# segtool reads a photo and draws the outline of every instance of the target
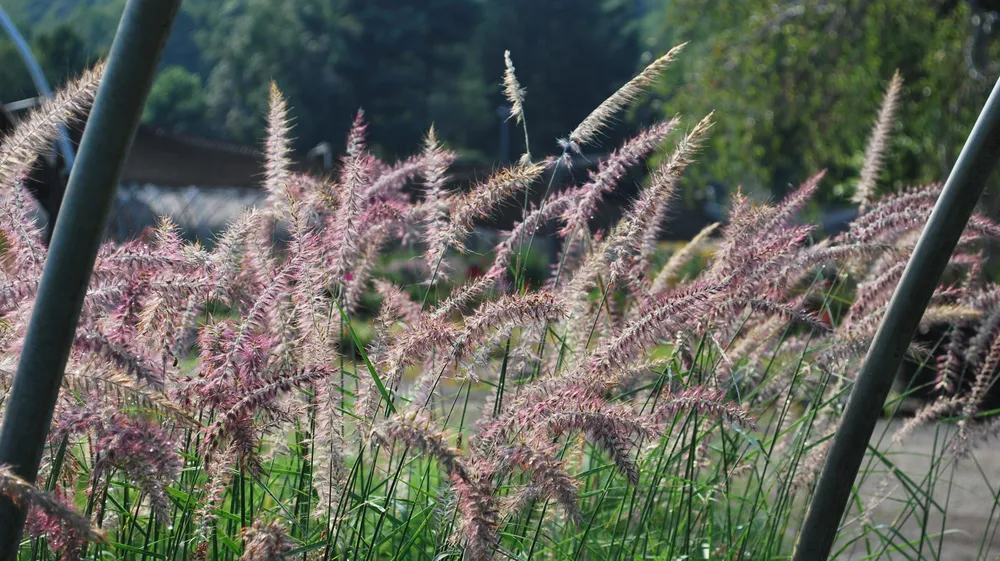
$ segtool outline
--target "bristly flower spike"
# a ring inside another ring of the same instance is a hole
[[[576,190],[571,191],[572,206],[560,215],[564,225],[559,233],[565,238],[577,231],[585,229],[589,220],[598,207],[604,194],[611,192],[619,183],[630,167],[637,164],[661,147],[680,119],[674,118],[668,121],[660,121],[626,142],[606,159],[600,163],[596,172],[591,172],[589,181]]]
[[[33,507],[40,510],[53,521],[66,527],[85,539],[92,541],[105,542],[107,537],[86,518],[82,516],[51,494],[38,488],[16,475],[9,466],[0,466],[0,492],[16,503]]]
[[[293,544],[284,529],[275,522],[264,524],[259,518],[251,527],[244,530],[245,546],[241,561],[284,561],[288,553],[292,550]]]
[[[267,195],[268,206],[278,211],[278,217],[284,218],[287,211],[287,205],[288,195],[287,186],[290,176],[290,163],[291,143],[289,138],[290,130],[287,104],[280,90],[275,82],[271,82],[269,92],[269,111],[267,119],[267,136],[265,144],[264,185]]]
[[[566,140],[561,140],[560,144],[566,149],[578,152],[582,146],[593,143],[597,137],[608,125],[614,119],[615,115],[634,101],[651,85],[656,82],[686,43],[684,43],[673,48],[665,54],[652,62],[645,69],[619,89],[603,102],[574,129]]]
[[[505,66],[505,70],[503,83],[504,87],[504,94],[511,105],[510,112],[508,119],[513,118],[520,124],[523,119],[525,89],[520,84],[515,74],[515,69],[510,54],[510,50],[504,51]]]
[[[853,201],[858,204],[863,211],[874,199],[878,176],[882,168],[885,153],[888,147],[890,130],[893,124],[894,115],[897,109],[902,85],[902,79],[898,69],[894,74],[886,91],[876,124],[871,134]]]
[[[59,125],[64,125],[83,113],[92,104],[105,69],[104,63],[100,63],[69,83],[53,97],[45,101],[30,113],[28,117],[8,136],[0,144],[0,187],[6,190],[14,187],[29,172],[39,153],[44,153],[57,136]]]
[[[525,148],[525,152],[520,159],[520,163],[527,165],[532,162],[526,118],[524,114],[524,103],[526,91],[521,85],[517,79],[514,66],[510,54],[510,50],[504,52],[505,66],[505,70],[503,83],[505,96],[511,104],[510,112],[508,119],[515,118],[517,123],[521,124],[524,132]]]

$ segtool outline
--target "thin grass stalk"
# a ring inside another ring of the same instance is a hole
[[[770,459],[773,455],[778,442],[779,433],[786,417],[790,414],[791,400],[785,399],[781,410],[775,425],[775,435],[772,439],[767,453],[768,459],[758,477],[759,483],[756,490],[748,518],[751,522],[756,518],[757,510],[764,495],[763,482],[768,469],[772,467]],[[745,537],[741,541],[737,559],[743,559],[749,539]],[[829,381],[829,376],[825,376],[822,386],[817,391],[818,395],[825,393],[825,384]],[[794,371],[799,372],[805,359],[803,352]],[[817,407],[809,414],[809,423],[815,418]],[[745,526],[744,536],[750,532],[752,528],[752,523]],[[788,391],[793,391],[798,377],[794,376],[792,385]],[[743,507],[742,505],[737,518],[743,518]],[[795,473],[793,468],[789,473]],[[805,443],[805,436],[801,441]],[[779,352],[775,349],[775,355]],[[792,457],[798,457],[800,453]],[[770,369],[771,363],[767,368]]]

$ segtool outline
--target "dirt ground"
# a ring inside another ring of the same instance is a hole
[[[872,523],[885,525],[883,530],[888,536],[895,529],[904,539],[897,538],[897,542],[911,540],[915,547],[893,552],[884,552],[877,549],[867,552],[864,542],[857,542],[837,558],[851,560],[874,559],[938,559],[942,561],[993,560],[1000,559],[1000,534],[997,530],[1000,511],[992,512],[1000,484],[1000,445],[995,442],[980,446],[970,458],[956,462],[948,444],[954,431],[952,425],[930,425],[919,429],[901,445],[889,446],[891,436],[904,420],[881,421],[871,443],[917,484],[926,479],[935,456],[942,458],[941,451],[945,451],[944,467],[932,494],[933,501],[947,510],[945,519],[932,505],[927,517],[922,510],[908,514],[904,503],[909,493],[894,476],[886,483],[884,463],[872,464],[871,471],[882,470],[868,476],[861,486],[860,502],[870,505],[874,497],[889,495],[873,510]],[[920,551],[917,546],[925,517],[927,535],[931,537]]]

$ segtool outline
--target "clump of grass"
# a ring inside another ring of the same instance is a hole
[[[432,131],[418,154],[394,165],[379,160],[366,148],[364,114],[358,113],[338,174],[324,180],[300,175],[290,169],[287,107],[279,90],[272,87],[266,155],[267,204],[238,218],[210,251],[185,242],[167,219],[146,239],[101,248],[43,463],[44,492],[9,476],[1,491],[33,505],[24,558],[292,559],[697,558],[760,559],[784,555],[854,375],[938,189],[924,186],[877,200],[866,194],[864,211],[843,236],[823,241],[797,219],[823,179],[818,173],[778,204],[756,203],[738,191],[725,224],[708,228],[660,268],[654,267],[659,228],[674,206],[674,187],[711,130],[710,115],[687,126],[680,117],[652,125],[616,149],[582,183],[559,184],[555,171],[655,80],[677,50],[656,60],[569,134],[562,156],[537,160],[528,155],[465,192],[448,182],[448,169],[455,157]],[[953,341],[941,370],[942,400],[919,419],[961,411],[965,443],[980,435],[964,428],[980,412],[997,360],[1000,289],[981,278],[980,246],[1000,234],[1000,225],[977,215],[951,263],[963,282],[939,287],[927,318],[983,322],[973,345]],[[0,228],[5,240],[2,354],[13,361],[23,338],[45,251],[17,183],[25,157],[1,163]],[[546,198],[501,239],[488,272],[445,289],[450,256],[465,249],[472,225],[547,176]],[[674,144],[619,222],[606,232],[591,232],[587,221],[623,176],[674,138]],[[538,229],[553,222],[563,245],[544,286],[528,288],[525,263]],[[386,251],[400,244],[411,249],[419,280],[402,287],[387,280]],[[0,148],[3,154],[44,141],[62,118],[34,117]],[[521,126],[526,97],[508,55],[504,82]],[[879,121],[866,182],[874,182],[891,111],[885,109]],[[63,96],[85,105],[93,74]],[[714,246],[708,265],[684,276],[689,259]],[[863,536],[889,548],[895,539],[869,524]],[[361,302],[375,294],[381,300],[376,318],[360,315]],[[279,223],[289,231],[288,246],[277,250],[270,241]],[[833,302],[847,287],[856,293],[853,303]],[[960,382],[966,367],[980,369],[971,383]]]

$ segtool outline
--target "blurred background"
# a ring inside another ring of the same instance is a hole
[[[688,127],[713,109],[717,123],[708,146],[685,179],[683,206],[694,219],[667,234],[683,238],[717,216],[726,194],[739,186],[753,194],[778,198],[816,170],[829,170],[815,211],[829,231],[850,217],[847,209],[883,90],[894,69],[900,69],[906,85],[882,184],[883,190],[944,179],[1000,70],[1000,41],[993,40],[999,0],[186,0],[152,91],[137,141],[124,174],[113,231],[123,238],[136,233],[159,214],[170,214],[195,238],[208,237],[245,206],[258,201],[259,155],[269,80],[275,80],[289,98],[295,120],[297,158],[301,167],[321,170],[335,166],[354,112],[364,108],[375,153],[386,159],[401,158],[415,152],[431,124],[461,157],[455,173],[458,180],[480,177],[523,152],[523,137],[511,128],[500,86],[504,49],[509,49],[527,97],[526,112],[534,155],[556,152],[556,142],[643,65],[681,41],[690,44],[647,101],[624,118],[593,153],[596,158],[652,120],[682,114]],[[126,0],[0,0],[53,89],[106,53]],[[40,93],[10,32],[0,34],[0,98],[11,121],[33,104]],[[999,208],[995,188],[986,204]]]

